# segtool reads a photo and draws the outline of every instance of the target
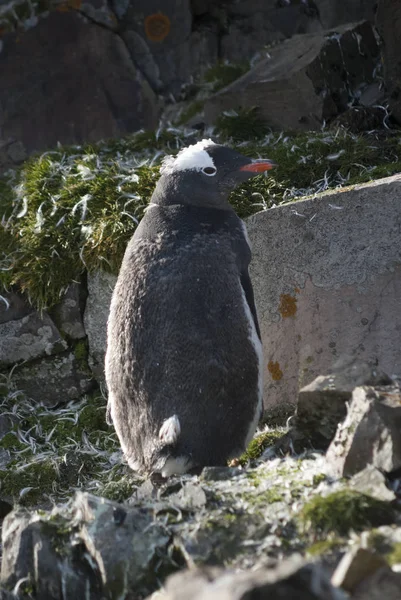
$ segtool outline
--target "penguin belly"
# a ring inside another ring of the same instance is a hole
[[[111,417],[128,463],[134,469],[144,473],[160,472],[165,476],[208,465],[225,465],[227,460],[242,453],[254,433],[261,411],[262,387],[262,350],[255,324],[242,287],[235,254],[230,239],[221,235],[195,235],[183,243],[178,243],[175,235],[159,233],[154,239],[133,238],[128,246],[113,295],[108,325],[108,345],[106,357],[106,376]]]

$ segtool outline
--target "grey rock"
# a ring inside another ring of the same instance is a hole
[[[98,271],[88,274],[88,296],[84,316],[84,324],[89,344],[89,364],[96,379],[100,382],[104,382],[104,358],[106,349],[107,323],[112,293],[117,279],[117,277],[103,271]]]
[[[376,570],[375,573],[364,579],[356,588],[352,596],[352,600],[398,600],[401,596],[401,573],[392,571],[390,567],[385,566]]]
[[[36,26],[22,32],[10,33],[2,36],[2,50],[0,54],[0,68],[3,84],[0,90],[0,104],[2,111],[2,137],[15,140],[24,146],[28,155],[35,151],[56,147],[57,143],[76,144],[114,137],[138,130],[142,127],[153,128],[158,122],[158,101],[151,88],[134,66],[122,39],[107,28],[94,24],[76,11],[65,12],[52,11],[39,20]]]
[[[202,471],[201,475],[201,479],[208,481],[228,480],[234,477],[242,472],[241,468],[233,467],[205,467]]]
[[[358,547],[347,552],[341,560],[332,576],[331,581],[334,586],[340,587],[348,592],[352,593],[361,582],[366,578],[371,576],[379,569],[384,567],[388,568],[387,563],[383,557],[366,549]]]
[[[316,3],[318,7],[320,20],[324,28],[327,29],[343,24],[367,19],[373,22],[374,20],[374,13],[376,4],[376,0],[347,0],[347,2],[342,2],[338,0],[320,0]]]
[[[7,153],[9,157],[13,163],[18,164],[22,163],[27,157],[27,153],[25,147],[21,141],[17,141],[10,144],[7,148]]]
[[[60,403],[65,403],[78,398],[94,389],[96,384],[87,366],[83,361],[77,360],[72,352],[68,352],[50,358],[46,358],[14,369],[11,378],[11,388],[18,390],[22,390],[26,396],[44,404],[48,406],[53,406]]]
[[[42,316],[39,313],[35,312],[25,316],[21,319],[5,322],[0,325],[0,370],[19,362],[28,361],[53,354],[64,350],[66,346],[53,322],[45,312]]]
[[[8,292],[2,291],[0,298],[0,324],[7,323],[5,322],[21,319],[34,311],[34,309],[23,296],[14,292]]]
[[[384,68],[384,80],[388,97],[389,106],[392,114],[398,123],[401,123],[401,86],[399,68],[398,62],[401,50],[401,41],[399,33],[399,24],[401,16],[401,5],[393,0],[379,0],[376,18],[376,24],[382,39],[383,43],[381,48],[382,52]]]
[[[333,587],[321,566],[317,565],[302,565],[301,561],[294,559],[280,563],[276,568],[239,573],[214,569],[208,569],[189,571],[173,575],[167,579],[165,590],[160,596],[160,600],[185,600],[189,598],[196,600],[256,600],[260,598],[269,598],[269,600],[279,600],[285,598],[289,600],[345,600],[344,594],[339,590]]]
[[[134,32],[141,37],[148,48],[154,62],[157,66],[161,83],[166,91],[178,94],[183,83],[189,80],[191,73],[189,38],[191,34],[192,17],[189,0],[164,0],[162,7],[157,0],[140,0],[129,3],[126,10],[121,18],[121,28],[124,36],[128,32]],[[149,66],[151,62],[147,52],[142,51],[138,64],[147,64],[145,75],[149,75]],[[135,48],[139,48],[138,41]]]
[[[161,90],[163,86],[160,76],[159,68],[153,57],[149,48],[144,39],[136,31],[129,30],[122,33],[122,37],[130,53],[130,55],[135,65],[139,68],[141,72],[146,78],[154,90]]]
[[[371,24],[365,23],[343,26],[331,32],[300,35],[295,36],[269,50],[270,57],[261,61],[250,71],[238,80],[208,99],[205,104],[205,122],[210,125],[214,124],[223,111],[232,109],[258,107],[261,115],[270,127],[280,130],[285,129],[303,130],[320,129],[322,122],[329,120],[348,108],[349,103],[355,96],[360,94],[361,89],[373,80],[379,56],[378,46]]]
[[[314,33],[323,29],[316,10],[311,10],[310,2],[278,2],[274,0],[243,0],[238,2],[232,2],[226,8],[226,20],[221,39],[221,57],[231,61],[242,61],[246,58],[251,58],[255,53],[262,52],[268,46],[268,53],[272,52],[268,45],[273,44],[298,34]]]
[[[193,510],[200,509],[206,505],[206,495],[204,491],[200,485],[196,485],[192,483],[188,482],[184,484],[179,492],[170,496],[170,500],[172,503],[180,508],[187,510]]]
[[[340,424],[335,437],[328,450],[326,456],[332,470],[336,475],[345,476],[356,474],[370,464],[382,471],[390,473],[401,467],[401,391],[398,385],[384,388],[359,387],[354,390],[346,419]]]
[[[395,500],[396,496],[392,490],[387,487],[385,476],[375,467],[369,464],[367,467],[352,477],[349,483],[350,487],[358,491],[369,495],[380,500],[391,502]]]
[[[87,598],[91,600],[102,598],[126,598],[134,592],[146,593],[148,580],[153,573],[155,559],[159,560],[169,541],[169,535],[162,525],[154,522],[152,509],[129,507],[124,508],[116,503],[78,492],[68,504],[47,513],[29,513],[21,509],[13,511],[4,520],[2,536],[4,553],[1,569],[1,583],[9,587],[14,586],[19,579],[30,576],[35,585],[38,598],[57,600],[63,598]]]
[[[387,375],[381,372],[378,368],[364,363],[352,361],[348,365],[336,364],[331,374],[317,377],[314,381],[299,391],[296,418],[291,424],[308,438],[314,447],[326,450],[336,433],[338,424],[344,420],[347,414],[347,402],[351,399],[353,390],[358,386],[367,385],[388,385],[393,382]]]
[[[110,29],[114,31],[118,30],[118,22],[114,13],[111,9],[107,1],[108,0],[91,0],[82,2],[79,8],[80,12],[86,16],[92,21]]]
[[[84,328],[82,310],[85,300],[85,295],[82,286],[76,283],[71,283],[65,293],[60,303],[52,309],[51,316],[60,331],[73,340],[78,340],[86,337],[86,333]]]
[[[399,241],[401,218],[399,207],[401,192],[401,175],[392,177],[338,192],[330,192],[315,198],[274,208],[254,215],[246,221],[253,254],[250,270],[261,329],[265,360],[264,407],[276,406],[282,403],[294,404],[299,390],[323,373],[330,373],[340,356],[345,355],[369,363],[378,363],[383,371],[391,375],[401,372],[401,317],[398,300],[401,296],[401,248]]]

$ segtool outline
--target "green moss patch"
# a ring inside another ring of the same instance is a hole
[[[370,527],[391,523],[394,519],[394,512],[388,503],[357,492],[345,489],[324,497],[316,496],[304,505],[298,516],[298,520],[303,532],[310,534],[316,538],[325,537],[329,532],[341,536],[347,535],[351,530],[359,532]]]
[[[244,466],[250,462],[260,457],[267,448],[273,446],[277,439],[278,439],[284,434],[280,431],[276,430],[268,430],[253,438],[249,445],[247,449],[239,458],[236,462],[240,465]]]
[[[174,154],[180,148],[197,141],[201,134],[172,129],[166,129],[156,132],[140,132],[126,138],[82,147],[62,148],[30,159],[18,170],[0,178],[0,208],[2,219],[0,242],[0,286],[7,287],[14,284],[27,294],[38,308],[48,308],[56,304],[66,287],[86,270],[103,269],[117,273],[127,243],[143,215],[159,175],[159,164],[165,154]],[[214,135],[215,141],[225,143],[252,157],[266,157],[275,161],[278,167],[265,176],[256,177],[236,189],[230,199],[237,213],[243,218],[261,210],[308,195],[401,172],[400,135],[380,136],[373,134],[359,137],[342,131],[291,135],[267,133],[263,129],[263,138],[256,140],[242,130],[246,124],[243,115],[229,117],[231,123],[241,120],[241,143],[235,137],[235,127],[224,135]],[[255,126],[254,115],[249,114],[251,130]]]
[[[121,454],[119,444],[113,429],[107,426],[105,419],[106,401],[100,396],[88,396],[77,402],[71,402],[61,407],[49,408],[30,401],[20,394],[10,393],[2,398],[0,409],[2,413],[12,415],[12,429],[0,441],[0,448],[9,452],[11,460],[0,472],[0,497],[8,498],[25,505],[35,505],[67,499],[74,489],[83,489],[118,500],[124,500],[131,496],[135,487],[134,478],[125,465],[121,464]]]
[[[210,67],[205,73],[203,77],[203,82],[210,84],[211,91],[212,93],[216,92],[232,83],[246,73],[250,68],[250,63],[247,61],[232,63],[226,62],[220,62]]]

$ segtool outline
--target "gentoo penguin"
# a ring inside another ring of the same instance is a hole
[[[228,200],[229,193],[240,183],[273,167],[270,160],[253,160],[210,140],[203,140],[165,159],[160,170],[161,174],[146,213],[127,247],[112,298],[108,323],[106,359],[105,363],[108,392],[108,415],[114,425],[124,454],[131,468],[145,475],[157,474],[166,477],[213,465],[225,465],[227,460],[243,452],[255,432],[262,411],[262,349],[252,287],[248,272],[251,253],[244,223],[235,213]]]

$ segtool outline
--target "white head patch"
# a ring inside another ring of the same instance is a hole
[[[179,152],[176,156],[169,156],[165,157],[160,170],[161,174],[168,174],[179,171],[188,170],[193,170],[200,171],[206,167],[210,167],[214,168],[215,166],[212,158],[205,149],[207,147],[216,144],[210,139],[203,139],[195,144],[182,149]]]

